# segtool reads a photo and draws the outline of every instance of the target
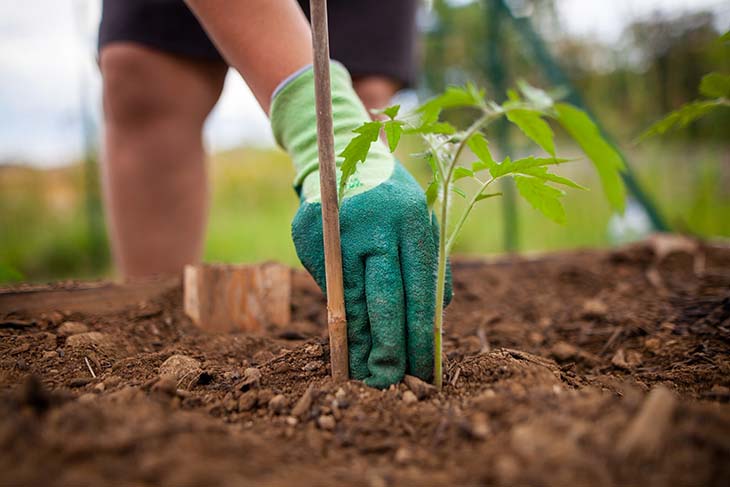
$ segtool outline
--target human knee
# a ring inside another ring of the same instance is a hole
[[[171,120],[202,124],[219,96],[225,74],[225,66],[198,63],[128,43],[119,43],[105,46],[101,51],[100,64],[103,80],[103,97],[105,118],[106,122],[117,125],[138,127],[159,121]]]

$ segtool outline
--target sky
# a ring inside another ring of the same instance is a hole
[[[38,0],[23,2],[7,1],[0,2],[0,164],[18,161],[44,167],[63,165],[78,159],[83,152],[82,105],[86,106],[94,126],[99,130],[101,82],[96,62],[95,40],[100,12],[100,0]],[[709,8],[717,13],[724,29],[730,25],[730,11],[725,0],[558,0],[559,14],[567,32],[571,35],[597,38],[606,43],[617,43],[624,27],[630,22],[658,11],[670,15],[681,15],[686,12]],[[223,94],[206,125],[205,137],[208,147],[214,151],[242,145],[269,146],[274,144],[267,119],[245,84],[235,72],[229,71]],[[471,0],[450,0],[454,3],[463,3]],[[80,100],[82,92],[86,94],[86,100]]]

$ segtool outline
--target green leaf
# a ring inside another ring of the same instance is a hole
[[[507,110],[506,115],[509,121],[516,125],[526,136],[535,142],[547,152],[551,155],[555,157],[554,134],[550,127],[541,117],[539,112],[522,109]]]
[[[490,169],[498,164],[494,160],[489,150],[487,141],[482,134],[477,132],[467,140],[467,144],[470,149],[479,159],[482,164],[474,163],[472,167],[473,172],[485,169]]]
[[[697,101],[689,103],[670,113],[663,118],[652,125],[639,137],[637,141],[641,141],[654,136],[664,134],[676,128],[683,128],[721,105],[715,100],[708,100],[706,101]]]
[[[5,264],[0,262],[0,283],[9,282],[21,282],[24,278],[23,274],[9,264]]]
[[[340,167],[341,177],[339,187],[339,197],[342,198],[347,182],[351,176],[355,173],[358,162],[364,162],[368,155],[371,144],[377,140],[379,136],[382,122],[378,121],[373,121],[365,123],[352,131],[358,135],[353,137],[343,151],[338,155],[345,158]]]
[[[432,180],[428,186],[425,192],[427,205],[429,209],[432,208],[437,198],[439,186],[438,181]]]
[[[391,120],[395,118],[398,114],[400,109],[400,106],[401,105],[397,104],[386,108],[382,111],[382,113],[389,117]]]
[[[474,176],[474,172],[471,170],[467,168],[463,167],[458,167],[454,169],[454,172],[452,178],[453,181],[457,181],[461,179]]]
[[[439,181],[440,177],[440,172],[437,167],[438,161],[436,161],[435,156],[430,152],[426,155],[426,159],[431,169],[433,177],[435,181]]]
[[[588,190],[588,188],[582,186],[567,178],[550,173],[546,167],[535,167],[531,168],[527,168],[516,172],[538,178],[542,180],[564,185],[573,188],[581,190]]]
[[[476,202],[495,197],[502,196],[503,192],[499,192],[497,193],[482,193],[478,195],[475,201],[477,201]]]
[[[527,101],[537,109],[543,111],[548,109],[553,106],[554,102],[553,98],[548,93],[541,89],[532,86],[524,80],[518,80],[518,87]]]
[[[509,174],[523,172],[533,168],[551,165],[557,165],[568,161],[568,159],[556,158],[536,158],[531,156],[526,158],[520,159],[513,161],[508,157],[503,161],[492,168],[490,168],[490,174],[495,178]]]
[[[709,98],[730,98],[730,75],[723,75],[719,73],[709,73],[702,78],[699,90],[701,94]]]
[[[560,199],[565,193],[560,190],[547,185],[544,181],[532,177],[522,176],[515,176],[516,185],[519,192],[533,207],[555,222],[561,224],[566,223],[566,216],[564,208]]]
[[[390,151],[394,152],[397,147],[403,132],[403,127],[404,122],[397,120],[390,120],[385,122],[384,123],[384,129],[388,143]]]
[[[624,164],[622,158],[617,152],[603,137],[598,128],[586,113],[577,108],[565,103],[560,103],[555,105],[558,120],[565,129],[580,146],[593,163],[600,177],[604,192],[612,207],[619,212],[623,212],[625,205],[625,187],[620,174],[624,169]]]
[[[443,94],[429,100],[419,107],[416,111],[422,114],[424,124],[436,122],[442,110],[451,108],[480,106],[483,101],[483,93],[471,88],[452,87],[447,88]]]
[[[456,128],[452,125],[446,122],[433,122],[414,127],[408,127],[404,129],[404,133],[409,134],[430,134],[428,133],[437,134],[450,135],[456,133]]]
[[[730,31],[728,31],[719,38],[720,42],[726,43],[730,43]]]
[[[455,186],[452,186],[452,191],[463,198],[466,199],[466,193],[461,189]]]

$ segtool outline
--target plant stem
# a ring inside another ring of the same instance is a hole
[[[446,246],[446,251],[447,255],[450,254],[451,250],[460,231],[469,215],[477,202],[477,198],[485,191],[490,184],[496,180],[496,178],[491,178],[483,183],[479,190],[472,197],[467,207],[462,214],[454,229],[451,233]]]
[[[446,241],[447,233],[446,229],[447,221],[449,197],[449,182],[445,182],[443,186],[443,195],[438,260],[438,265],[436,287],[436,301],[434,321],[434,383],[439,391],[442,389],[443,379],[442,342],[443,322],[443,315],[445,291],[447,254]]]

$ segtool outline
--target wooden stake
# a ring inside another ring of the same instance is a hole
[[[314,61],[314,72],[318,138],[321,199],[326,277],[329,341],[332,376],[335,381],[346,381],[349,373],[348,366],[347,326],[344,299],[338,204],[331,97],[327,8],[327,0],[310,0],[310,5]]]

